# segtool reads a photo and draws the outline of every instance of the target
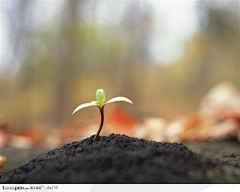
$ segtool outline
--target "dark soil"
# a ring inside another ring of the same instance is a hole
[[[123,135],[116,135],[112,134],[107,137],[99,137],[97,142],[93,142],[94,135],[79,142],[75,142],[66,145],[59,149],[53,150],[39,156],[11,171],[3,173],[0,177],[0,183],[91,183],[240,183],[240,165],[216,159],[212,159],[198,155],[189,150],[185,145],[177,143],[160,142],[150,141],[130,137]]]
[[[0,171],[0,175],[4,172],[9,171],[17,167],[18,167],[24,163],[29,161],[40,154],[50,151],[44,148],[35,148],[37,147],[27,149],[17,148],[12,147],[8,146],[5,146],[0,148],[0,155],[4,156],[7,158],[7,162],[6,166],[2,169]]]

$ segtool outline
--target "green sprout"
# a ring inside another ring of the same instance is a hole
[[[82,109],[87,107],[96,106],[100,109],[101,117],[101,121],[100,126],[97,133],[94,138],[94,141],[96,141],[100,133],[103,126],[104,118],[104,108],[106,104],[108,104],[119,101],[123,101],[132,104],[134,103],[129,99],[125,97],[116,97],[111,99],[107,102],[105,104],[105,97],[106,99],[105,93],[103,89],[99,89],[96,91],[96,95],[97,101],[92,101],[92,102],[79,105],[73,112],[72,115],[76,113],[78,111]]]

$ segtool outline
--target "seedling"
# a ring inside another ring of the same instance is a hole
[[[107,102],[105,104],[105,97],[106,99],[105,93],[103,89],[99,89],[96,91],[96,95],[97,101],[93,101],[89,103],[85,103],[80,105],[73,111],[72,115],[76,113],[78,111],[82,109],[87,107],[96,106],[100,109],[101,117],[101,121],[100,126],[97,133],[94,138],[94,141],[96,141],[100,133],[103,126],[104,118],[104,109],[105,105],[115,102],[119,101],[123,101],[132,104],[134,103],[129,99],[125,97],[116,97],[111,99]]]

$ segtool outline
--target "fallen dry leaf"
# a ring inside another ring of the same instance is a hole
[[[7,163],[7,158],[3,156],[0,155],[0,171]]]

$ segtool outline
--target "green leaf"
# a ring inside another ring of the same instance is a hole
[[[116,97],[111,99],[107,102],[105,103],[107,104],[119,101],[122,101],[132,104],[134,103],[129,99],[125,97]]]
[[[105,93],[103,89],[98,89],[96,92],[97,104],[101,107],[104,105],[106,96],[105,97]]]
[[[84,108],[93,106],[97,106],[97,102],[95,101],[90,102],[92,103],[87,103],[79,105],[73,112],[72,115],[76,113],[78,111]]]
[[[104,103],[101,101],[97,101],[96,103],[101,109],[103,107]]]

